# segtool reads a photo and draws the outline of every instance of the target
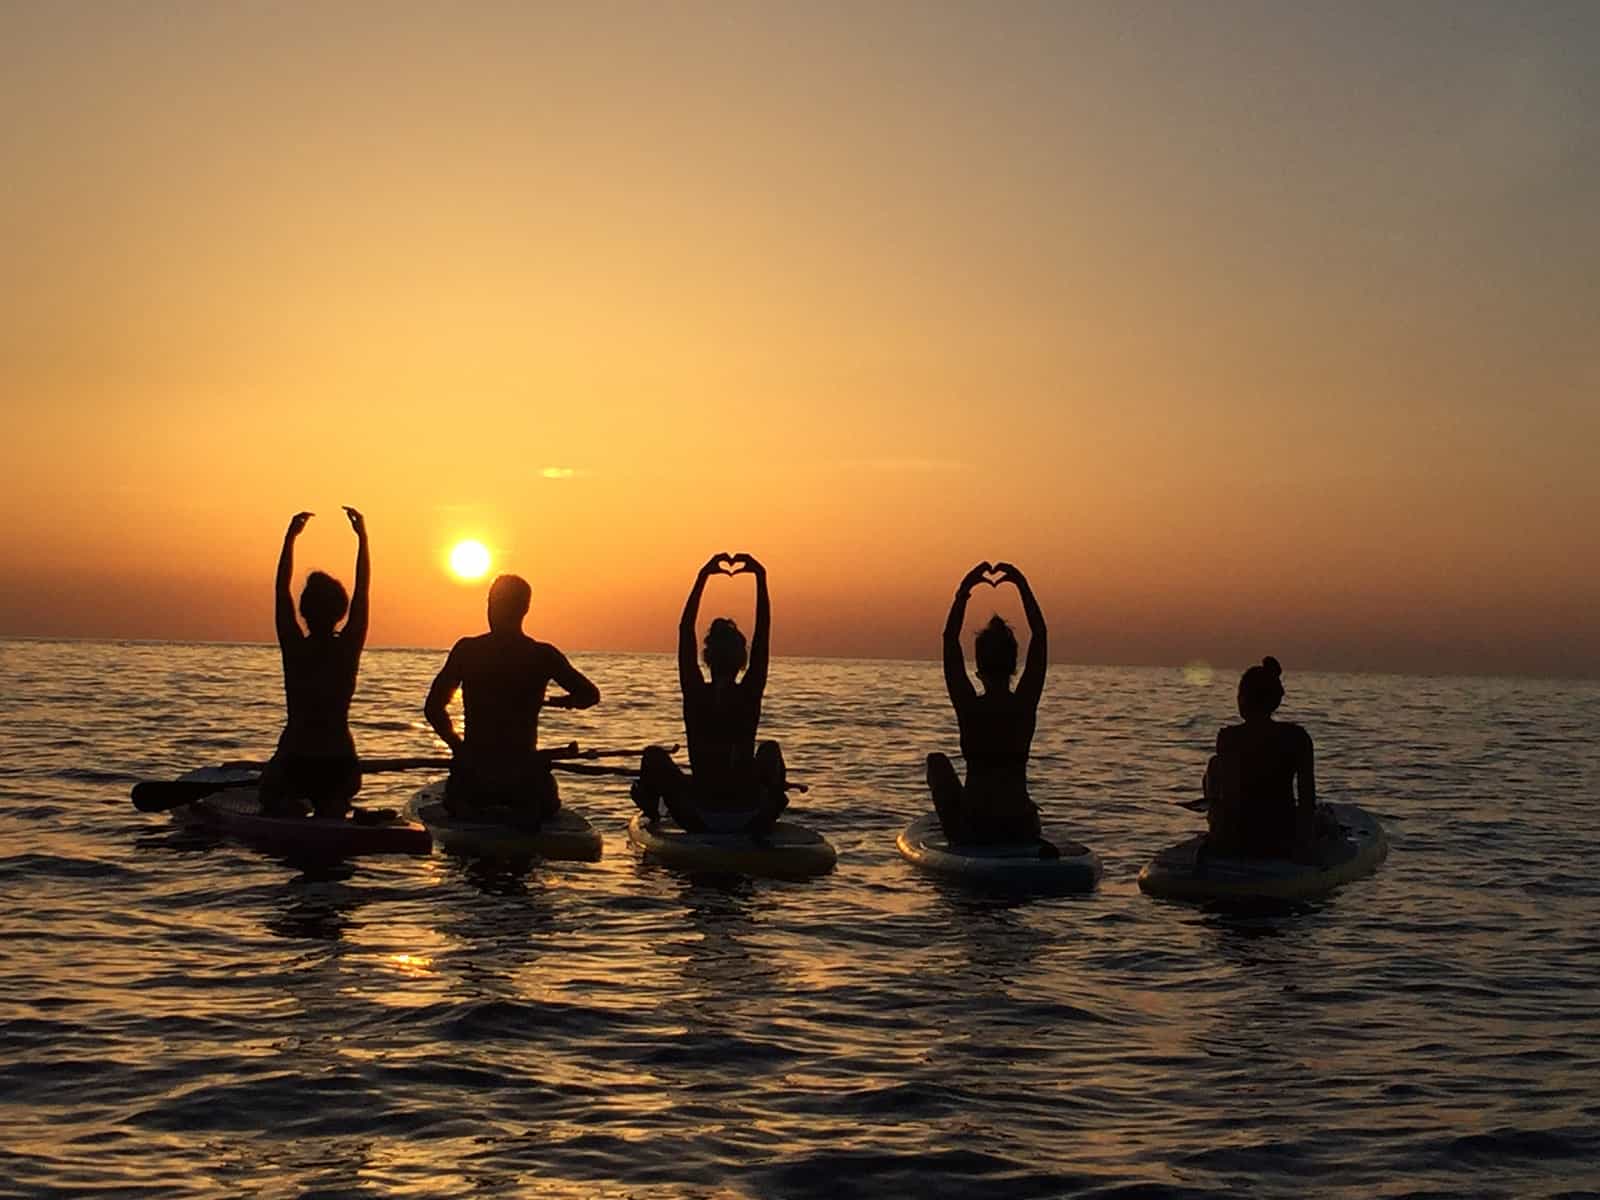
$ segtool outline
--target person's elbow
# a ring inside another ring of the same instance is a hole
[[[573,707],[580,709],[586,709],[598,705],[600,701],[600,693],[598,688],[592,683],[578,689],[572,693]]]

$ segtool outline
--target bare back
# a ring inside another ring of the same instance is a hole
[[[464,744],[475,756],[516,757],[531,752],[537,745],[539,715],[549,683],[574,670],[557,648],[519,633],[508,638],[490,633],[460,640],[452,651],[444,671],[459,680],[464,714]]]
[[[298,634],[280,639],[287,713],[287,721],[278,745],[283,751],[311,757],[354,757],[355,749],[347,720],[356,685],[362,644],[338,634],[322,637]]]

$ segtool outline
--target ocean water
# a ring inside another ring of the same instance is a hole
[[[1173,802],[1193,796],[1216,727],[1231,716],[1233,679],[1162,670],[1052,668],[1034,750],[1035,799],[1103,856],[1104,884],[1087,898],[999,898],[929,882],[896,857],[893,834],[924,809],[921,758],[956,741],[936,664],[789,660],[774,664],[764,726],[811,789],[793,811],[839,847],[837,873],[811,884],[689,879],[639,861],[622,836],[629,805],[620,780],[564,777],[564,796],[606,834],[604,861],[514,871],[442,856],[295,865],[133,810],[128,785],[215,760],[265,757],[279,729],[277,653],[264,647],[0,641],[0,1194],[214,1196],[1009,1196],[1600,1195],[1600,683],[1291,674],[1285,713],[1314,732],[1323,794],[1367,806],[1387,824],[1393,852],[1379,873],[1314,906],[1241,914],[1149,900],[1134,883],[1142,863],[1201,824]],[[613,746],[682,740],[669,657],[575,654],[603,689],[600,709],[547,715],[546,740]],[[352,724],[367,756],[434,753],[419,705],[440,654],[375,650],[366,656]],[[365,802],[402,801],[421,778],[371,776]]]

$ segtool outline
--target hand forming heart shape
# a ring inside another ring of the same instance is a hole
[[[994,569],[983,571],[982,578],[982,582],[986,583],[993,587],[997,587],[1005,582],[1005,572]]]

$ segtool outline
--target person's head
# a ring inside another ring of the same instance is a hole
[[[348,596],[343,586],[335,579],[322,571],[314,571],[309,574],[301,594],[299,604],[300,612],[312,634],[329,634],[346,613],[348,606]]]
[[[487,606],[489,627],[494,632],[514,632],[520,629],[531,603],[531,586],[522,577],[507,574],[498,576],[489,589]]]
[[[1274,658],[1268,655],[1261,664],[1248,668],[1239,680],[1237,702],[1240,715],[1245,718],[1270,716],[1280,705],[1284,696],[1281,664]]]
[[[747,663],[747,643],[744,635],[733,620],[720,616],[711,622],[703,642],[703,658],[714,680],[728,680],[738,673]]]
[[[974,653],[978,676],[986,683],[1007,686],[1017,667],[1018,644],[1009,624],[995,614],[986,626],[976,635]]]

